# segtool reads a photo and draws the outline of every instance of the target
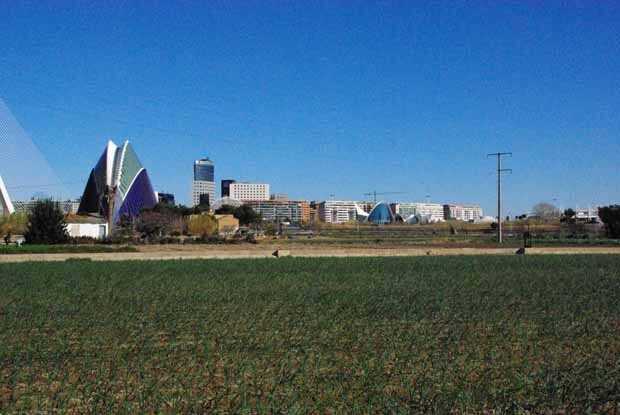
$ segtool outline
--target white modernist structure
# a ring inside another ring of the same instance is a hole
[[[78,208],[78,214],[83,215],[99,215],[107,218],[112,223],[117,223],[122,216],[136,217],[143,208],[150,208],[158,203],[146,169],[142,165],[129,141],[119,147],[110,140],[107,144],[104,152],[95,166],[91,171]]]
[[[248,183],[239,183],[235,182],[230,184],[230,198],[242,201],[263,201],[270,200],[270,184]]]
[[[0,213],[8,214],[12,214],[15,210],[10,198],[7,190],[1,176],[0,177]]]
[[[403,220],[409,223],[435,223],[444,221],[444,206],[441,204],[432,203],[410,202],[403,202],[401,203],[395,203],[391,205],[393,212],[401,216]]]
[[[320,220],[327,223],[342,223],[365,219],[370,215],[362,209],[355,201],[339,201],[329,200],[321,202],[318,206],[318,215]]]

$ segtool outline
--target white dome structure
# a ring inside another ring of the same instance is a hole
[[[226,196],[216,200],[213,204],[212,208],[213,210],[217,210],[223,207],[224,206],[231,206],[236,208],[237,207],[241,206],[241,202],[239,200]]]

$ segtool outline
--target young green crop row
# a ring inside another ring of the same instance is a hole
[[[494,410],[498,413],[611,411],[620,401],[620,256],[449,257],[228,260],[97,263],[81,262],[0,265],[0,412],[119,413],[268,413],[468,413]]]

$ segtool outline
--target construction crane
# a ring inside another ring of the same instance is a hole
[[[373,196],[373,200],[376,205],[377,199],[377,195],[399,194],[404,194],[407,192],[378,192],[375,190],[376,191],[365,193],[364,192],[364,196]]]

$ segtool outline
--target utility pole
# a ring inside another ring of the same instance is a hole
[[[493,153],[487,154],[487,158],[492,156],[497,157],[497,163],[498,185],[497,187],[498,191],[497,211],[498,225],[497,229],[498,233],[498,243],[503,243],[502,230],[501,204],[501,176],[502,172],[510,172],[512,175],[512,169],[502,169],[501,164],[501,160],[502,156],[508,156],[512,157],[512,152],[499,152],[497,153]]]

